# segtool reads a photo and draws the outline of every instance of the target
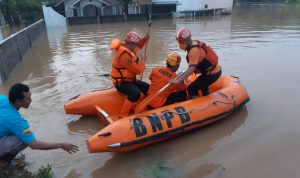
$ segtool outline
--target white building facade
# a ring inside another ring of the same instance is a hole
[[[152,3],[155,4],[167,5],[167,4],[171,5],[172,4],[176,5],[176,12],[196,11],[201,11],[219,9],[224,9],[226,12],[226,10],[231,11],[233,4],[233,0],[179,0],[175,1],[165,0],[152,0]]]
[[[227,13],[231,12],[233,4],[233,0],[179,0],[175,1],[169,0],[132,0],[128,6],[127,13],[126,13],[123,5],[117,0],[64,0],[51,7],[55,10],[54,11],[62,15],[61,17],[52,11],[44,7],[44,15],[47,16],[46,23],[50,21],[51,26],[65,26],[63,21],[67,20],[68,24],[87,24],[111,22],[118,18],[119,21],[126,21],[127,17],[135,20],[139,18],[144,20],[147,19],[156,19],[170,17],[194,16],[206,14]],[[56,22],[55,19],[61,19]]]

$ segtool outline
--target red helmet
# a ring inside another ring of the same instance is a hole
[[[126,43],[137,44],[135,45],[139,44],[139,43],[142,39],[142,38],[138,33],[134,32],[130,31],[132,32],[128,32],[126,36],[125,41]]]
[[[192,35],[191,34],[190,30],[185,27],[182,28],[178,31],[177,36],[176,38],[178,42],[185,42],[190,40]]]

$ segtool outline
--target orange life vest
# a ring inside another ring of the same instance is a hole
[[[173,72],[168,68],[167,67],[159,66],[152,70],[152,71],[149,78],[151,81],[151,83],[148,90],[148,94],[147,95],[149,96],[160,90],[162,88],[171,80],[177,77],[177,74]],[[166,101],[167,97],[172,93],[176,91],[176,89],[184,91],[186,87],[185,87],[184,83],[178,83],[180,84],[170,86],[163,91],[155,98],[148,104],[154,108],[157,108],[163,106],[163,105]]]
[[[196,45],[192,45],[191,47],[187,49],[188,53],[189,53],[191,49],[195,47],[200,48],[201,48],[205,51],[206,55],[206,57],[201,61],[197,64],[197,68],[195,72],[196,74],[201,73],[205,75],[207,72],[211,71],[215,68],[218,63],[218,57],[217,55],[212,48],[204,43],[197,40],[193,40],[197,42],[197,44]],[[186,56],[187,62],[189,62],[189,60],[188,55]]]
[[[115,50],[116,50],[112,61],[111,76],[111,81],[112,79],[114,85],[120,85],[121,82],[126,81],[135,81],[136,79],[136,75],[143,71],[145,67],[143,66],[145,65],[139,65],[140,63],[138,58],[134,52],[125,47],[123,43],[119,42],[119,44],[112,47],[111,48]],[[126,66],[120,64],[120,60],[126,60]],[[130,70],[129,69],[129,68],[134,68],[135,70],[136,71]]]

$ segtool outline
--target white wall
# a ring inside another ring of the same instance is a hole
[[[74,17],[72,6],[72,4],[76,2],[76,0],[64,0],[65,9],[65,13],[66,17]],[[81,11],[78,11],[77,13],[78,15],[81,14]]]
[[[80,3],[80,7],[83,8],[88,5],[91,4],[96,5],[94,6],[100,7],[102,4],[103,3],[98,0],[81,0]]]
[[[68,33],[67,27],[62,26],[60,27],[53,27],[47,28],[47,33],[49,45],[51,49],[55,49],[60,48],[59,45],[63,44],[63,40],[65,40],[65,37]]]
[[[55,11],[54,11],[52,7],[46,7],[44,4],[43,6],[43,11],[46,27],[63,26],[67,26],[66,19],[65,17]]]
[[[180,5],[177,6],[177,12],[184,11],[190,11],[199,10],[203,7],[201,7],[202,0],[178,0],[178,1]]]
[[[213,9],[226,8],[224,9],[232,8],[233,0],[176,0],[180,3],[179,4],[177,7],[177,12],[184,11],[190,11],[205,10],[205,4],[209,5],[207,9]],[[152,0],[153,3],[167,3],[174,2],[176,1],[164,0]]]

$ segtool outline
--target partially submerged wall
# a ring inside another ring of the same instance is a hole
[[[149,20],[147,14],[130,14],[126,17],[126,19],[124,15],[108,15],[104,16],[86,17],[67,17],[68,25],[73,25],[92,24],[97,24],[110,23],[117,22],[136,21],[140,21]]]
[[[8,78],[10,74],[17,64],[22,60],[23,56],[26,52],[32,45],[33,42],[37,39],[40,34],[45,28],[44,20],[41,20],[37,22],[12,35],[6,39],[0,42],[0,85],[2,85]]]

